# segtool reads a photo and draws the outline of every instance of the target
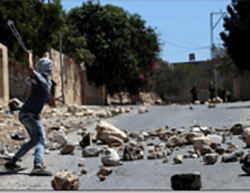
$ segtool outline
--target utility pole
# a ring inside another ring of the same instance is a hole
[[[59,37],[59,41],[60,57],[60,63],[61,79],[61,93],[62,103],[65,104],[64,93],[64,82],[63,71],[63,67],[62,52],[62,34],[60,31]]]
[[[214,40],[213,31],[223,17],[223,16],[227,14],[227,12],[222,12],[222,10],[219,11],[221,12],[211,12],[210,15],[210,41],[211,39],[210,46],[211,55],[211,59],[212,61],[215,56],[215,49]],[[214,74],[214,78],[216,93],[216,97],[217,95],[217,88],[218,86],[217,73],[216,69],[213,70]],[[220,15],[220,16],[217,20],[215,24],[213,24],[213,16],[216,15]]]

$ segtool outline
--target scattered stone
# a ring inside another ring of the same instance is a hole
[[[202,188],[201,182],[201,178],[200,173],[196,172],[195,173],[179,174],[175,175],[171,177],[171,186],[173,190],[200,190],[201,186]]]
[[[119,147],[124,146],[123,140],[122,139],[115,136],[108,136],[106,141],[108,145],[108,146],[112,148],[113,147]]]
[[[140,114],[148,112],[148,109],[145,107],[143,106],[138,109],[138,113],[140,113]]]
[[[54,190],[78,190],[79,188],[79,178],[71,172],[69,171],[64,170],[57,172],[55,177],[54,178],[51,182],[51,184]]]
[[[220,155],[224,154],[225,153],[225,149],[221,147],[217,147],[215,150],[215,152],[219,154]]]
[[[85,165],[85,163],[83,162],[79,162],[78,165],[80,167],[84,167]]]
[[[25,135],[23,133],[17,132],[18,133],[13,133],[11,134],[11,138],[15,140],[24,140],[25,139]]]
[[[169,162],[169,160],[167,158],[163,160],[162,163],[165,164]]]
[[[104,166],[115,166],[122,165],[122,161],[121,163],[120,158],[116,150],[115,150],[111,148],[104,147],[102,151],[101,162],[102,162]]]
[[[82,139],[79,143],[79,145],[83,148],[87,147],[88,146],[92,145],[92,138],[90,133],[86,133],[82,135]]]
[[[10,100],[8,106],[9,104],[9,108],[11,112],[12,111],[20,110],[20,109],[23,104],[19,99],[15,98],[14,98]]]
[[[241,135],[243,132],[243,125],[238,123],[239,124],[235,124],[230,130],[233,135]]]
[[[125,146],[123,155],[123,159],[127,161],[128,160],[134,160],[143,159],[144,155],[144,150],[143,146],[135,142],[136,143],[131,143]]]
[[[204,155],[203,159],[206,165],[212,165],[216,163],[218,159],[218,154],[214,153],[210,153],[205,155]]]
[[[242,167],[241,167],[243,171],[249,175],[250,173],[250,154],[249,154],[244,157]]]
[[[173,159],[175,164],[181,164],[183,161],[183,155],[177,155],[177,156],[173,158],[175,159]]]
[[[81,172],[82,176],[83,175],[87,174],[88,171],[86,169],[82,169]]]
[[[102,169],[101,167],[97,174],[99,176],[100,175],[107,176],[111,174],[112,173],[112,169],[110,168],[106,168],[102,167]]]
[[[212,153],[212,149],[210,148],[210,144],[212,143],[210,138],[206,137],[196,137],[198,138],[194,138],[193,141],[193,145],[195,152],[200,153],[202,155],[206,154],[207,153]]]
[[[111,124],[108,123],[104,121],[99,121],[96,127],[97,133],[97,134],[96,138],[106,143],[108,143],[108,137],[110,136],[114,136],[123,140],[123,142],[127,142],[128,141],[128,137],[126,133],[120,130]]]
[[[185,138],[181,138],[175,135],[174,135],[169,138],[168,139],[166,143],[167,148],[168,147],[172,147],[183,146],[187,142]]]
[[[222,157],[221,161],[225,163],[232,162],[237,162],[238,161],[238,157],[234,154],[223,154]]]
[[[64,132],[64,131],[59,130],[59,131],[56,130],[51,133],[53,134],[49,136],[50,141],[59,143],[61,147],[67,144],[67,141],[66,136]]]
[[[75,149],[75,145],[68,143],[66,145],[65,144],[61,150],[61,154],[69,154],[73,153],[74,149]]]
[[[208,108],[216,108],[216,104],[214,103],[209,103],[208,106]]]
[[[218,96],[212,99],[213,104],[214,103],[223,103],[223,100],[219,97]]]
[[[159,136],[163,134],[166,134],[167,130],[167,128],[165,127],[161,127],[158,129],[150,132],[149,135],[155,137],[155,136]]]
[[[228,153],[230,153],[239,149],[239,147],[235,144],[231,142],[229,142],[227,143],[228,147],[226,151]]]
[[[98,157],[100,153],[100,151],[99,147],[98,147],[94,145],[90,146],[88,146],[83,149],[82,152],[82,156],[85,157]]]
[[[247,148],[250,147],[250,127],[246,127],[244,130],[242,135],[245,140],[245,143]]]
[[[107,180],[106,179],[106,177],[102,175],[98,175],[98,176],[100,180],[101,181]]]

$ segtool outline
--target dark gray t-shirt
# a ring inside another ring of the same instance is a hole
[[[32,82],[31,94],[30,95],[23,105],[20,111],[20,112],[25,113],[33,113],[39,116],[42,110],[44,105],[48,99],[48,91],[49,91],[51,86],[51,82],[49,78],[48,80],[39,73],[35,71],[35,75],[31,82]]]

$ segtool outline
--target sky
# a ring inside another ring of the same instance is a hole
[[[185,62],[189,61],[189,54],[194,52],[196,60],[206,60],[211,58],[210,45],[211,47],[210,28],[210,13],[221,13],[219,14],[213,14],[213,25],[218,21],[218,25],[213,29],[214,41],[214,45],[223,45],[219,35],[220,32],[224,31],[223,24],[223,19],[219,20],[223,12],[226,13],[226,8],[231,2],[231,0],[100,0],[101,5],[111,4],[122,8],[132,14],[138,13],[146,21],[146,25],[152,27],[159,35],[160,43],[162,44],[161,49],[160,57],[166,61],[171,63],[180,62]],[[64,10],[68,11],[72,8],[81,6],[83,2],[87,2],[87,0],[61,0]]]

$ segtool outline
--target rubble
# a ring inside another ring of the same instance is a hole
[[[221,161],[225,163],[232,162],[237,162],[238,160],[238,158],[236,154],[223,154],[221,160]]]
[[[113,147],[119,147],[124,146],[123,140],[121,138],[114,136],[110,135],[112,136],[108,136],[106,141],[108,145],[108,146],[112,148]]]
[[[160,127],[159,129],[149,132],[150,137],[151,136],[155,136],[153,137],[158,136],[159,136],[163,134],[166,134],[167,130],[167,127]]]
[[[209,103],[208,106],[208,108],[216,108],[216,104],[214,103]]]
[[[79,178],[71,172],[69,171],[63,170],[58,172],[57,172],[54,178],[51,182],[51,184],[54,190],[78,190],[79,188]]]
[[[85,163],[83,162],[79,162],[78,165],[80,167],[84,167],[85,165]]]
[[[74,151],[75,147],[76,146],[70,143],[66,143],[68,144],[65,144],[61,150],[61,154],[72,154]]]
[[[250,127],[246,127],[245,129],[244,127],[243,134],[242,135],[245,140],[246,147],[250,147]]]
[[[145,107],[143,106],[138,109],[138,113],[142,114],[148,112],[148,109]]]
[[[92,145],[93,146],[88,146],[83,149],[82,152],[82,156],[85,157],[98,157],[100,153],[100,148],[98,146]]]
[[[126,144],[124,149],[123,156],[123,160],[131,160],[129,161],[134,160],[143,159],[144,155],[144,147],[142,145],[135,142],[130,142],[127,146]]]
[[[245,156],[243,160],[243,163],[241,167],[243,171],[249,175],[250,173],[250,154],[249,154]]]
[[[111,148],[104,147],[102,151],[101,160],[101,161],[104,166],[115,166],[122,165],[122,161],[121,163],[120,158],[116,150]]]
[[[51,142],[55,142],[59,143],[61,147],[62,147],[67,144],[67,141],[65,132],[61,130],[53,130],[52,133],[49,134],[49,137],[48,137]]]
[[[110,124],[105,121],[99,121],[96,126],[97,133],[96,138],[106,143],[108,143],[108,141],[110,136],[114,136],[123,140],[123,142],[127,142],[128,141],[128,137],[126,133],[120,130],[111,124]]]
[[[12,98],[9,102],[9,107],[10,111],[13,111],[20,110],[20,109],[23,104],[20,100],[16,98]]]
[[[201,177],[199,172],[196,172],[194,173],[178,174],[171,176],[171,186],[173,190],[200,190],[200,189],[202,186],[201,181]]]
[[[106,168],[102,167],[102,169],[101,167],[97,174],[99,177],[99,175],[106,176],[110,175],[112,173],[112,169],[110,168]]]
[[[173,158],[175,159],[173,159],[175,164],[181,164],[183,161],[183,155],[178,155]]]
[[[212,165],[216,163],[218,159],[218,154],[214,153],[208,153],[210,154],[205,154],[203,157],[203,159],[206,165]]]
[[[82,169],[81,172],[82,175],[84,175],[88,173],[89,172],[85,169]]]
[[[79,144],[82,148],[86,148],[84,147],[92,145],[92,137],[90,133],[86,133],[82,134],[82,139],[79,143]]]
[[[243,132],[243,125],[239,123],[237,124],[235,124],[230,130],[230,132],[234,135],[241,135]]]
[[[223,103],[223,101],[220,97],[216,96],[218,97],[214,97],[212,100],[213,103]]]
[[[106,179],[106,177],[102,175],[98,175],[98,176],[100,180],[101,181],[107,180]]]

